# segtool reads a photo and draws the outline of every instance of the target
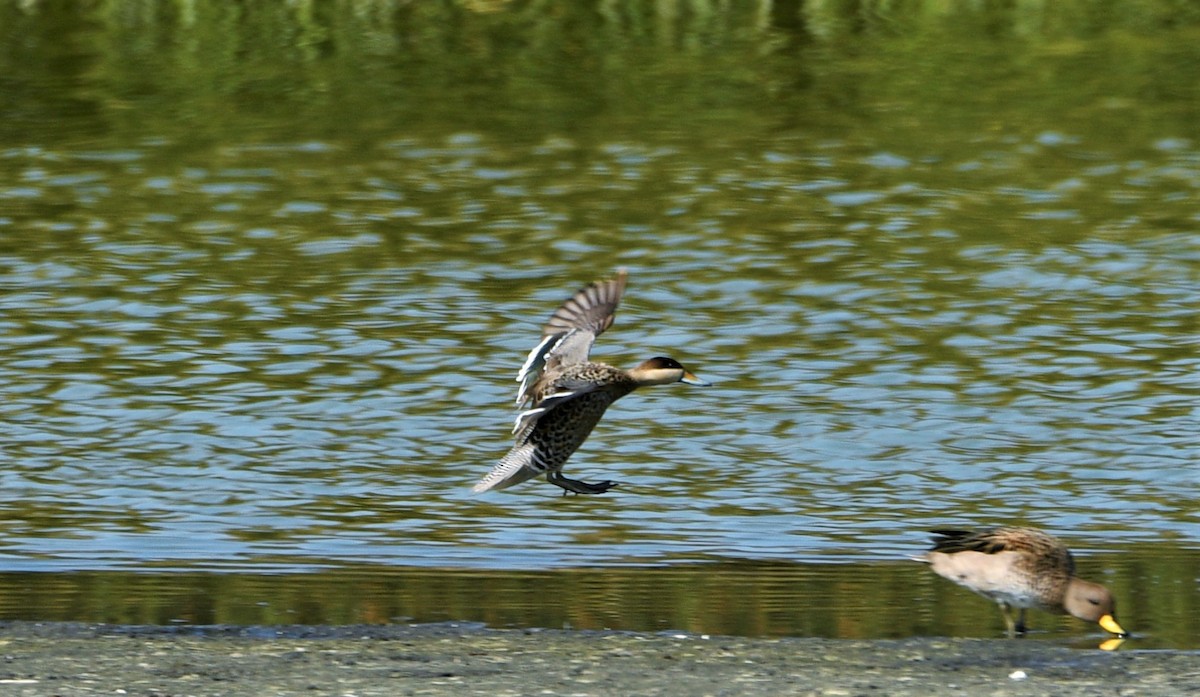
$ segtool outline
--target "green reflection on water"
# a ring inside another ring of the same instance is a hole
[[[0,574],[0,619],[99,622],[122,624],[278,625],[466,621],[498,627],[675,631],[744,636],[819,636],[841,638],[891,638],[917,635],[1001,637],[1004,630],[996,605],[936,577],[919,563],[801,565],[723,562],[697,565],[512,572],[358,567],[299,574],[105,572]],[[1135,634],[1129,648],[1200,648],[1200,596],[1193,582],[1200,570],[1200,553],[1164,545],[1150,545],[1121,554],[1080,559],[1080,576],[1106,582],[1118,597],[1120,619]],[[1030,612],[1032,637],[1054,638],[1088,646],[1103,632],[1072,618]]]
[[[271,137],[366,140],[364,136],[401,127],[408,133],[483,131],[536,139],[547,133],[623,132],[653,139],[656,132],[745,140],[789,128],[841,131],[916,143],[994,127],[1022,131],[1053,125],[1125,137],[1162,130],[1162,117],[1193,133],[1197,100],[1197,8],[1178,2],[1090,2],[970,3],[808,2],[686,3],[636,1],[562,4],[549,13],[537,2],[503,3],[484,13],[476,3],[395,3],[379,2],[270,3],[0,2],[0,29],[6,38],[0,55],[9,106],[0,133],[28,137],[30,127],[53,139],[121,135],[127,139],[187,131],[183,149],[226,143],[230,133],[256,131]]]

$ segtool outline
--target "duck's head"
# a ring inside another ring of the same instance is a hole
[[[1115,615],[1115,600],[1108,589],[1102,585],[1074,578],[1070,582],[1063,605],[1069,614],[1086,621],[1097,622],[1103,629],[1120,637],[1125,637],[1129,635],[1117,621]]]
[[[639,385],[656,385],[680,382],[700,386],[710,386],[710,383],[699,378],[687,370],[677,361],[668,357],[656,357],[645,361],[628,372],[636,380]]]

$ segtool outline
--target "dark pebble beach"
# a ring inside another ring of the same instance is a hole
[[[1175,696],[1200,693],[1200,657],[1193,652],[1071,649],[1041,640],[919,639],[861,641],[805,638],[761,639],[702,635],[552,630],[495,630],[472,625],[239,627],[158,627],[16,622],[0,624],[0,696],[144,695],[148,696],[271,695],[389,695],[828,695],[832,696],[1037,695]]]

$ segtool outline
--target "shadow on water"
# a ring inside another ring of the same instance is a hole
[[[0,573],[0,620],[63,621],[164,625],[255,625],[476,622],[496,628],[559,628],[681,632],[758,637],[806,636],[869,639],[920,636],[1002,637],[1003,625],[996,605],[931,574],[919,563],[792,564],[728,561],[660,567],[583,568],[542,571],[513,571],[413,568],[347,567],[295,574],[173,572]],[[1109,584],[1119,601],[1119,616],[1134,635],[1126,648],[1200,649],[1200,595],[1193,580],[1200,574],[1200,552],[1164,547],[1080,560],[1079,575]],[[1072,618],[1030,612],[1031,637],[1079,646],[1095,646],[1103,631]]]

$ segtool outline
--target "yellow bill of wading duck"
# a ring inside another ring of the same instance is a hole
[[[553,313],[542,332],[542,338],[518,372],[517,406],[529,404],[516,418],[514,446],[485,477],[472,488],[474,492],[504,489],[545,473],[547,481],[563,489],[565,494],[602,494],[617,485],[612,480],[592,483],[566,478],[561,471],[568,458],[582,445],[612,403],[640,387],[680,382],[703,386],[709,386],[672,358],[654,357],[627,371],[588,359],[595,338],[610,327],[626,286],[627,274],[622,268],[614,279],[595,282],[572,295]]]
[[[917,560],[929,563],[935,573],[1000,604],[1009,637],[1025,633],[1025,609],[1034,608],[1056,614],[1069,614],[1084,621],[1096,622],[1105,630],[1120,637],[1129,636],[1116,619],[1114,598],[1105,586],[1076,578],[1073,558],[1066,546],[1054,536],[1036,529],[1023,527],[1002,527],[984,531],[934,530],[933,547]],[[1012,609],[1019,608],[1019,615],[1014,621]]]

